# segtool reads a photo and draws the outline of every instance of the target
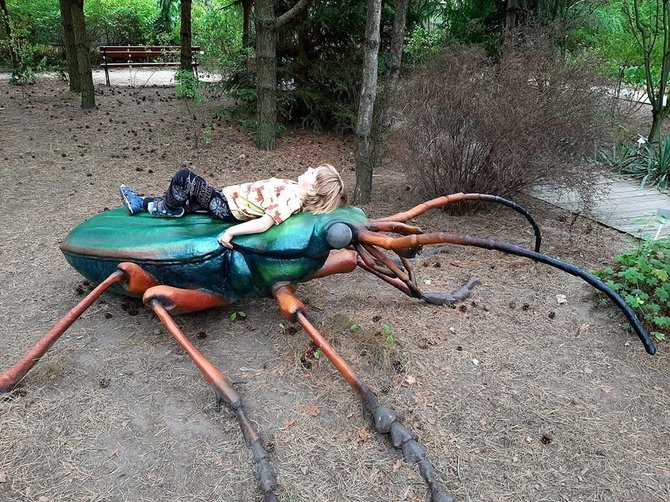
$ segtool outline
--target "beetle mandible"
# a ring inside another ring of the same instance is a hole
[[[264,233],[235,237],[233,250],[220,247],[216,238],[227,226],[205,214],[191,214],[179,219],[156,219],[145,214],[129,216],[124,208],[104,212],[91,218],[72,230],[60,247],[67,260],[81,274],[98,285],[15,364],[0,376],[0,392],[10,392],[75,320],[107,289],[143,299],[191,358],[208,382],[214,387],[218,406],[223,402],[234,412],[254,459],[259,487],[266,501],[275,501],[276,477],[262,439],[246,412],[240,396],[226,376],[194,346],[173,320],[171,314],[191,312],[224,305],[250,297],[274,297],[282,314],[300,326],[356,392],[373,419],[376,432],[388,434],[394,447],[401,450],[405,460],[417,465],[431,492],[431,501],[447,502],[454,499],[438,480],[437,473],[415,433],[404,425],[402,414],[384,405],[306,317],[306,308],[294,293],[298,283],[362,268],[409,296],[434,304],[452,303],[465,299],[479,280],[473,278],[454,293],[424,292],[418,287],[411,260],[425,245],[452,244],[480,247],[525,257],[554,267],[581,278],[608,296],[625,315],[649,354],[655,354],[655,346],[633,311],[621,297],[596,277],[572,265],[540,252],[541,237],[538,225],[524,208],[511,201],[492,195],[459,193],[430,200],[408,211],[370,221],[359,208],[345,207],[323,215],[300,213]],[[430,210],[465,201],[480,201],[502,204],[522,214],[532,226],[535,236],[534,249],[527,249],[510,243],[438,232],[429,234],[406,222]]]

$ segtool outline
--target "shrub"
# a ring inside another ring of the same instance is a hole
[[[613,289],[619,293],[636,312],[653,336],[660,340],[664,340],[670,333],[670,238],[655,240],[643,240],[637,249],[621,254],[615,258],[615,265],[598,271],[595,274],[602,279]]]
[[[540,183],[553,187],[576,190],[585,202],[591,199],[592,168],[586,168],[584,160],[593,155],[595,143],[610,134],[603,94],[598,90],[596,77],[582,64],[565,65],[558,61],[552,49],[535,40],[527,39],[523,46],[507,49],[504,57],[494,61],[478,48],[450,47],[437,58],[435,65],[411,81],[401,92],[404,121],[401,132],[408,142],[404,159],[418,181],[423,196],[434,197],[457,191],[494,193],[503,196],[512,196],[527,187]]]

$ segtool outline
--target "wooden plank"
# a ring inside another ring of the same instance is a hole
[[[670,214],[670,193],[647,187],[642,188],[637,181],[614,175],[612,181],[601,178],[594,179],[592,191],[599,194],[589,211],[584,210],[583,204],[575,191],[566,191],[559,193],[555,190],[544,186],[537,186],[527,191],[529,194],[539,199],[572,212],[579,213],[588,218],[610,227],[637,237],[654,238],[660,226],[657,213]],[[662,227],[659,237],[670,237],[670,220]]]

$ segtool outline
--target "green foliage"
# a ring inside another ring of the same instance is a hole
[[[454,42],[469,44],[478,44],[484,46],[489,53],[497,43],[503,22],[505,2],[493,2],[489,0],[466,0],[461,2],[445,2],[442,14],[443,19],[447,20],[447,30],[450,39]]]
[[[84,5],[89,42],[92,49],[100,45],[132,45],[145,44],[174,45],[179,43],[179,25],[178,21],[179,3],[174,0],[86,0]],[[200,0],[193,4],[192,13],[193,43],[202,46],[205,52],[203,63],[212,63],[214,69],[225,74],[245,56],[241,47],[241,9],[236,6],[232,7],[229,0]],[[46,55],[51,63],[61,57],[62,39],[59,6],[57,0],[8,0],[8,7],[17,39],[25,40],[32,46],[36,61]],[[0,45],[0,60],[9,61],[8,56]]]
[[[193,104],[198,105],[202,102],[203,97],[200,91],[202,85],[200,81],[196,79],[192,71],[188,70],[180,70],[175,73],[175,82],[177,83],[176,90],[176,95],[181,98],[185,98],[191,101]]]
[[[246,319],[247,315],[245,311],[234,311],[229,317],[230,321],[233,322],[238,320],[242,320]]]
[[[623,253],[616,257],[614,266],[605,268],[596,272],[597,276],[604,280],[611,288],[618,292],[635,311],[653,335],[660,340],[664,340],[670,333],[670,238],[655,240],[643,240],[636,250]]]
[[[243,48],[241,40],[242,36],[242,14],[240,8],[221,8],[231,4],[228,0],[223,1],[202,0],[193,4],[192,13],[192,27],[194,38],[194,42],[203,47],[205,53],[199,59],[202,63],[207,65],[211,70],[224,75],[228,75],[250,57],[253,52],[250,48]]]
[[[442,42],[442,33],[437,31],[431,31],[419,25],[412,31],[410,35],[406,37],[403,46],[403,65],[411,67],[417,66],[426,62],[432,56],[439,52]]]
[[[663,189],[670,187],[670,135],[661,136],[659,143],[645,142],[643,146],[622,145],[608,152],[601,154],[601,159],[607,164],[625,174],[641,179],[641,186],[657,186]]]
[[[633,86],[644,85],[646,81],[642,52],[630,27],[630,23],[623,10],[624,2],[629,0],[617,0],[610,2],[598,2],[581,25],[572,31],[572,41],[569,49],[576,51],[586,51],[596,57],[603,62],[602,70],[611,76],[620,77],[625,84]],[[651,72],[654,80],[658,80],[660,73],[660,65],[662,54],[662,44],[660,39],[653,48],[651,54],[652,67]],[[644,17],[649,18],[649,6],[656,3],[643,0],[641,6]]]
[[[17,0],[7,0],[7,6],[12,24],[13,34],[17,39],[23,39],[29,42],[34,47],[45,47],[59,43],[61,36],[59,5],[56,0],[31,0],[27,1]]]
[[[100,45],[139,45],[154,42],[153,29],[154,21],[157,15],[157,7],[156,0],[85,0],[85,9],[87,32],[91,48]]]
[[[277,53],[277,116],[280,123],[315,129],[334,129],[340,131],[354,131],[360,88],[362,53],[361,43],[365,29],[367,6],[365,0],[344,0],[338,3],[322,1],[312,2],[307,17],[279,30]],[[230,74],[225,86],[239,104],[238,114],[248,117],[255,113],[257,96],[255,77],[249,59],[243,58],[237,70]],[[390,33],[393,12],[387,4],[382,15],[383,32]],[[384,62],[388,60],[388,36],[382,42],[379,58],[381,71],[386,70]],[[290,6],[288,2],[277,2],[277,10],[282,13]]]

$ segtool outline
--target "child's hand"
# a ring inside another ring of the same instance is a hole
[[[229,249],[233,248],[231,241],[234,236],[227,230],[220,236],[219,235],[218,241],[220,244]]]

